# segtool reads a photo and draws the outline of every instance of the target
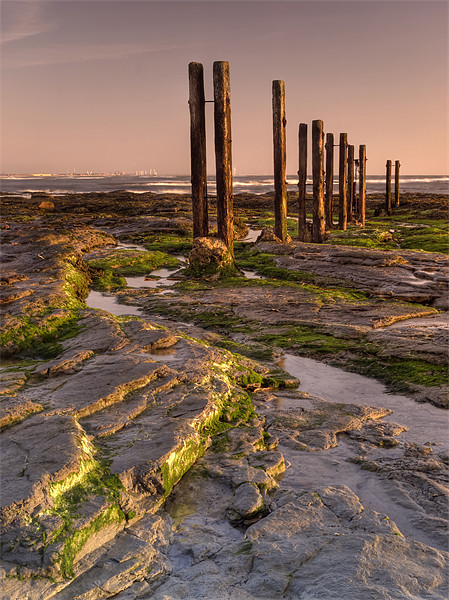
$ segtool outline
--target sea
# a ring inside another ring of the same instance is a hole
[[[56,195],[71,193],[104,192],[123,190],[138,193],[151,192],[160,194],[169,193],[189,194],[191,191],[190,176],[118,175],[5,175],[0,177],[0,191],[4,193],[12,193],[26,196],[34,192],[44,192]],[[400,191],[404,193],[449,194],[449,176],[404,175],[400,177]],[[274,191],[274,181],[271,175],[234,175],[233,180],[233,193],[266,194]],[[385,175],[367,176],[366,187],[367,194],[385,193]],[[287,176],[287,191],[297,191],[297,179],[295,175]],[[216,190],[215,185],[215,179],[212,175],[208,180],[208,193],[214,195]],[[306,183],[306,191],[312,194],[312,180],[310,176]],[[334,192],[338,194],[338,177],[334,177]],[[391,185],[394,191],[394,177]]]

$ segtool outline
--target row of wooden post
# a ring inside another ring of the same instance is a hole
[[[322,120],[315,120],[312,124],[312,161],[313,197],[312,242],[320,243],[324,240],[325,230],[333,227],[333,182],[334,160],[334,136],[329,132],[326,137],[326,145],[324,145],[324,125]],[[356,198],[354,146],[348,145],[346,132],[340,135],[339,172],[339,202],[338,229],[346,230],[347,224],[356,218],[361,225],[365,225],[366,175],[366,145],[360,145],[358,162],[360,171],[358,200],[355,207]],[[285,86],[283,81],[274,80],[272,86],[273,121],[274,174],[275,194],[275,223],[274,232],[277,237],[284,241],[287,235],[286,149]],[[306,218],[307,141],[307,124],[299,124],[298,200],[298,239],[303,242],[308,238]],[[326,149],[326,168],[323,162]]]
[[[391,159],[386,161],[386,194],[385,209],[387,214],[390,215],[392,211],[391,194],[392,163]],[[395,192],[394,207],[399,207],[400,202],[399,197],[399,179],[400,161],[396,159],[395,164]]]
[[[233,215],[232,170],[231,115],[230,92],[230,80],[229,63],[225,61],[218,61],[213,63],[215,149],[216,167],[217,209],[217,224],[218,236],[233,253]],[[191,173],[192,193],[193,237],[207,237],[209,233],[208,218],[207,183],[206,150],[205,102],[203,64],[193,62],[189,64],[189,95],[191,146]]]
[[[218,236],[233,253],[233,213],[230,84],[229,64],[226,60],[213,63],[215,148],[217,197],[217,222]],[[209,233],[208,220],[206,152],[205,104],[203,65],[199,63],[189,63],[189,101],[191,125],[191,171],[192,191],[193,237],[207,237]],[[334,160],[334,135],[328,132],[324,145],[324,125],[322,120],[314,120],[312,126],[313,218],[312,223],[312,242],[320,243],[324,240],[325,230],[333,227],[333,182]],[[339,195],[338,228],[344,230],[354,218],[364,227],[365,221],[366,176],[366,145],[359,145],[359,193],[356,203],[356,185],[354,167],[354,145],[348,145],[346,133],[341,133],[339,141]],[[285,83],[279,79],[272,82],[273,135],[275,199],[274,204],[275,221],[274,234],[284,242],[287,237],[286,132],[285,101]],[[307,239],[306,206],[307,154],[307,124],[301,123],[299,127],[298,200],[298,238],[303,241]],[[391,161],[387,161],[387,208],[391,200]],[[399,204],[399,161],[396,161],[396,203]],[[326,149],[326,165],[324,158]]]

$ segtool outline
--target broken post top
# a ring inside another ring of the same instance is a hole
[[[285,92],[285,82],[282,80],[273,80],[272,83],[272,88],[273,92],[278,91]]]

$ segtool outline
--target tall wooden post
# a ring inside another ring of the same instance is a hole
[[[323,243],[325,231],[324,196],[324,126],[322,120],[314,120],[312,123],[312,163],[313,185],[313,214],[312,237],[312,242],[317,243]]]
[[[334,137],[332,133],[327,133],[326,138],[326,169],[325,192],[325,224],[327,229],[331,229],[333,226],[333,182],[334,160]]]
[[[387,160],[386,165],[386,188],[385,209],[387,214],[390,215],[391,213],[391,172],[392,162],[391,160]]]
[[[214,100],[215,149],[216,163],[217,205],[217,214],[218,236],[226,245],[233,255],[233,206],[232,183],[232,150],[231,127],[230,82],[229,62],[225,61],[218,61],[213,63]]]
[[[208,233],[207,175],[206,166],[206,139],[205,116],[205,102],[204,87],[203,64],[192,62],[188,65],[189,79],[189,95],[190,129],[191,170],[193,237],[207,237]]]
[[[272,83],[272,101],[273,123],[274,174],[275,196],[275,217],[274,232],[277,237],[283,241],[287,239],[287,201],[286,178],[286,128],[285,105],[285,85],[283,81],[275,79]]]
[[[307,224],[306,223],[306,191],[307,169],[307,124],[301,123],[299,126],[298,138],[299,148],[298,180],[299,195],[298,196],[298,239],[301,241],[306,241]]]
[[[348,184],[347,205],[347,220],[349,224],[353,219],[353,212],[354,194],[353,190],[354,178],[354,145],[348,145],[348,157],[347,161],[348,169]]]
[[[366,196],[366,145],[359,145],[359,190],[358,213],[358,219],[360,223],[364,228],[365,224],[365,218]]]
[[[399,195],[399,179],[400,161],[396,159],[395,164],[395,198],[394,205],[395,207],[399,207],[400,202]]]
[[[338,228],[345,231],[347,227],[347,196],[346,192],[347,188],[347,133],[340,133],[339,158],[339,221]]]

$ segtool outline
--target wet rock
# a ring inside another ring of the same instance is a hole
[[[266,242],[273,242],[279,244],[286,243],[290,243],[292,240],[291,235],[287,234],[285,242],[281,242],[283,241],[275,235],[274,230],[270,227],[263,228],[257,239],[256,242],[258,244]]]
[[[43,201],[39,204],[39,208],[41,209],[48,210],[53,210],[55,207],[54,203],[50,201],[46,200],[47,201]]]
[[[268,251],[280,255],[290,254],[287,256],[280,256],[276,261],[280,267],[312,273],[318,276],[329,277],[347,282],[350,286],[387,298],[396,298],[404,301],[430,303],[434,306],[440,302],[447,305],[447,283],[440,280],[441,276],[446,277],[449,271],[448,259],[445,255],[404,250],[396,252],[325,245],[320,246],[294,243],[288,253],[262,243],[259,247],[262,252]],[[415,274],[427,269],[428,265],[432,268],[432,273],[426,281]]]
[[[125,332],[141,349],[151,353],[157,350],[172,347],[179,340],[171,333],[164,329],[152,329],[149,327],[155,327],[140,321],[131,321],[124,324],[123,328]]]
[[[2,507],[1,511],[3,524],[7,525],[17,514],[30,515],[37,506],[49,506],[50,502],[46,490],[49,482],[63,479],[79,468],[79,463],[85,454],[78,444],[82,431],[71,415],[61,415],[51,418],[44,414],[33,416],[3,433],[3,455],[6,459],[2,475]]]
[[[404,431],[407,431],[407,428],[401,425],[395,423],[375,422],[376,421],[371,422],[367,421],[360,430],[349,431],[348,434],[351,439],[367,442],[377,446],[390,448],[396,446],[399,442],[394,438]]]
[[[256,468],[262,469],[272,477],[276,477],[285,471],[285,464],[284,457],[281,452],[275,451],[261,451],[250,455],[249,454],[248,461],[250,465]]]
[[[334,487],[303,495],[281,507],[247,530],[246,537],[251,541],[254,560],[251,577],[245,587],[257,598],[299,597],[306,594],[312,598],[360,598],[365,596],[368,590],[377,597],[390,598],[401,597],[402,589],[413,590],[415,594],[443,591],[444,583],[438,568],[447,560],[447,553],[440,553],[421,544],[404,540],[393,523],[381,515],[363,509],[356,496],[345,486]],[[422,580],[416,581],[414,567],[422,574]],[[344,557],[345,569],[342,569],[338,556]],[[276,553],[267,553],[268,547],[276,548]]]
[[[189,255],[189,270],[194,276],[207,275],[205,276],[217,275],[235,270],[234,260],[227,247],[221,240],[212,238],[193,238],[192,249]]]
[[[238,521],[242,519],[249,519],[255,516],[264,509],[264,503],[262,495],[256,485],[248,483],[244,483],[235,490],[233,499],[228,512],[228,518],[232,521]]]

